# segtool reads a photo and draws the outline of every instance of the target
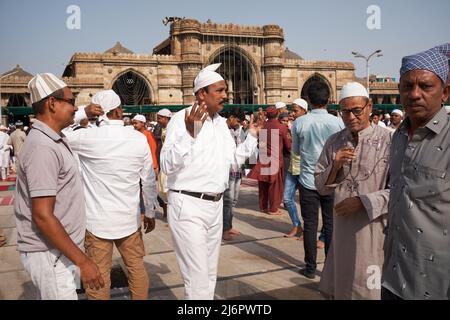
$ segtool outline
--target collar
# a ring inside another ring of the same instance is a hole
[[[40,131],[46,135],[50,138],[55,141],[59,141],[66,136],[62,133],[61,134],[61,135],[58,134],[45,123],[37,119],[34,121],[32,128]]]
[[[435,115],[425,126],[427,128],[436,134],[439,134],[444,128],[447,124],[449,120],[449,118],[446,112],[444,107],[442,107]],[[402,123],[399,128],[398,130],[402,133],[408,135],[408,129],[410,126],[410,121],[408,116]]]
[[[327,110],[323,108],[318,108],[320,109],[314,109],[309,113],[320,114],[328,114],[328,111]]]
[[[117,125],[124,126],[124,124],[123,120],[110,120],[106,121],[104,120],[100,122],[100,126],[109,125]]]
[[[374,124],[370,124],[370,126],[358,132],[358,139],[361,138],[366,137],[370,135],[372,135],[373,131],[375,130],[374,126],[377,126]],[[347,137],[353,139],[353,136],[351,132],[347,129],[346,128],[346,133]]]

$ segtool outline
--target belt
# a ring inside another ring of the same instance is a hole
[[[215,202],[219,201],[221,198],[223,193],[218,193],[220,194],[213,195],[202,193],[188,191],[182,190],[174,190],[170,189],[170,191],[187,195],[205,200],[207,200]]]

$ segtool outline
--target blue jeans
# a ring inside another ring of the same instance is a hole
[[[236,205],[238,201],[239,194],[241,181],[241,178],[238,178],[230,176],[229,179],[229,184],[228,189],[225,190],[223,197],[223,231],[227,231],[232,229],[233,209]]]
[[[298,180],[299,176],[297,175],[293,175],[288,171],[286,169],[286,174],[284,188],[284,192],[283,199],[285,207],[288,211],[294,227],[301,227],[301,222],[299,218],[296,204],[295,199],[295,194],[300,184]]]

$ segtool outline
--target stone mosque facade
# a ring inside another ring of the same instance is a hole
[[[75,95],[77,105],[87,104],[96,92],[106,89],[113,89],[120,95],[123,105],[187,105],[193,103],[193,80],[202,68],[212,63],[222,62],[219,72],[227,80],[229,104],[273,104],[278,101],[289,103],[299,97],[304,97],[306,88],[314,81],[326,82],[330,90],[332,103],[336,103],[340,90],[345,83],[356,80],[354,64],[349,62],[306,60],[286,47],[283,30],[277,25],[251,26],[230,24],[202,23],[193,19],[176,18],[171,20],[170,37],[155,47],[152,54],[137,54],[117,43],[114,47],[102,53],[76,52],[70,59],[61,77],[69,86]],[[3,74],[1,81],[1,106],[31,106],[27,85],[32,75],[18,67]],[[395,103],[398,92],[396,84],[371,86],[371,93],[376,98],[374,103],[381,103],[380,97],[389,97],[386,103]]]

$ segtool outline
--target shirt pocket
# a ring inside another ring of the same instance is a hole
[[[439,197],[440,194],[445,191],[448,180],[448,173],[444,170],[440,170],[428,167],[423,166],[418,164],[413,164],[412,169],[408,170],[407,175],[411,181],[409,185],[410,194],[412,198],[421,199],[430,199]]]

